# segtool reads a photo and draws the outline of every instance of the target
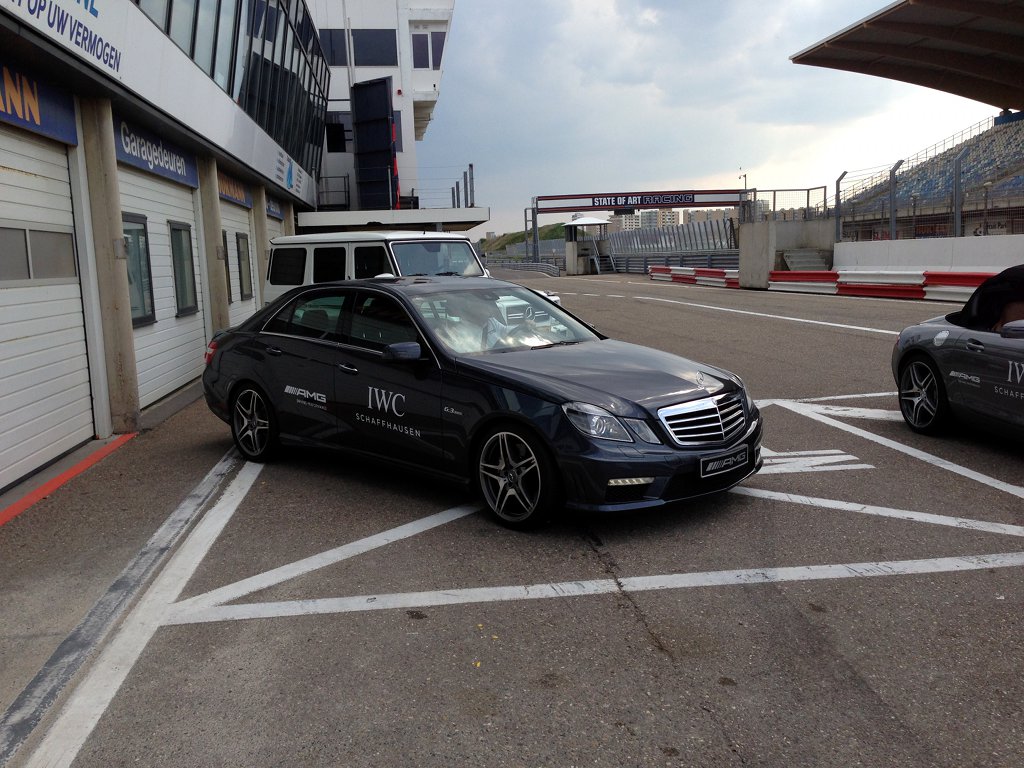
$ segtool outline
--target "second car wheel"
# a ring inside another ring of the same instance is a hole
[[[244,457],[249,461],[264,462],[270,458],[276,446],[276,422],[272,407],[262,390],[254,385],[246,383],[242,385],[232,399],[231,414],[231,429],[235,444]]]
[[[911,429],[922,434],[935,434],[947,426],[949,419],[949,406],[944,386],[938,370],[934,363],[925,357],[918,356],[910,359],[901,366],[899,380],[899,404],[904,419]]]
[[[477,458],[477,471],[480,490],[489,509],[502,524],[512,528],[529,528],[541,522],[551,510],[557,495],[557,481],[547,459],[547,455],[538,439],[521,427],[506,425],[488,433],[482,442]]]

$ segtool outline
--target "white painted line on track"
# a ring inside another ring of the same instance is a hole
[[[946,470],[1017,497],[1024,499],[1024,487],[1004,482],[933,455],[834,419],[820,412],[820,408],[814,405],[794,401],[774,400],[774,404],[820,422],[863,438],[904,454],[918,459],[938,468]]]
[[[600,595],[619,592],[636,593],[650,591],[873,577],[930,574],[1024,566],[1024,551],[1010,553],[898,561],[788,567],[778,567],[677,574],[513,586],[458,589],[426,592],[365,595],[348,597],[222,606],[197,612],[189,618],[197,623],[312,615],[329,615],[359,612]]]
[[[0,766],[5,764],[35,728],[66,686],[125,611],[139,590],[199,513],[216,495],[225,479],[234,471],[240,460],[233,448],[207,474],[204,478],[185,498],[114,581],[85,617],[61,643],[29,684],[17,697],[0,720]]]
[[[877,398],[886,397],[898,397],[898,391],[887,392],[869,393],[841,395],[812,398],[799,398],[795,400],[796,402],[809,403],[825,402],[841,400]]]
[[[857,513],[956,528],[962,530],[969,530],[1024,538],[1024,527],[1014,525],[890,508],[844,501],[810,497],[798,494],[785,493],[740,486],[731,489],[731,493],[738,495],[834,510]]]
[[[167,606],[176,599],[257,478],[263,465],[246,462],[215,505],[206,513],[139,601],[74,692],[37,749],[25,763],[26,768],[59,768],[70,766],[156,631],[162,625]]]
[[[265,589],[364,553],[416,535],[479,511],[479,505],[462,505],[363,539],[336,548],[188,599],[175,604],[168,611],[168,623],[173,623],[177,616],[188,616],[195,610],[230,602],[260,590]]]
[[[671,304],[709,310],[776,320],[843,329],[844,330],[853,330],[898,337],[899,331],[880,329],[815,320],[743,310],[658,297],[640,296],[632,297],[639,300]]]

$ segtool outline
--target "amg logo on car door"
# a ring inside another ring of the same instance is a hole
[[[398,417],[403,417],[405,414],[404,407],[406,398],[404,394],[390,392],[385,390],[370,386],[368,389],[368,407],[372,410],[391,413]]]

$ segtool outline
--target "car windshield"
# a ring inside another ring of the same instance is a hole
[[[461,240],[452,241],[428,241],[394,242],[391,246],[401,274],[405,276],[425,275],[430,276],[436,275],[469,276],[479,277],[484,274],[469,243]]]
[[[446,348],[458,354],[481,354],[543,348],[596,340],[601,338],[585,325],[542,297],[527,289],[504,285],[499,289],[469,289],[417,296],[413,303],[419,316]]]

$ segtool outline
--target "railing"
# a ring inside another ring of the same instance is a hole
[[[672,266],[719,269],[739,269],[739,252],[737,248],[719,251],[711,251],[700,254],[692,253],[686,254],[665,252],[661,253],[650,253],[639,255],[617,255],[614,259],[617,272],[641,274],[646,274],[651,266]]]
[[[752,221],[783,220],[810,220],[827,218],[829,214],[827,191],[826,185],[821,187],[769,190],[752,190],[748,192],[750,201],[741,208],[742,222]]]
[[[496,268],[513,270],[542,272],[551,276],[558,277],[560,273],[560,268],[556,263],[548,262],[531,262],[497,258],[487,258],[486,263],[487,269]]]

